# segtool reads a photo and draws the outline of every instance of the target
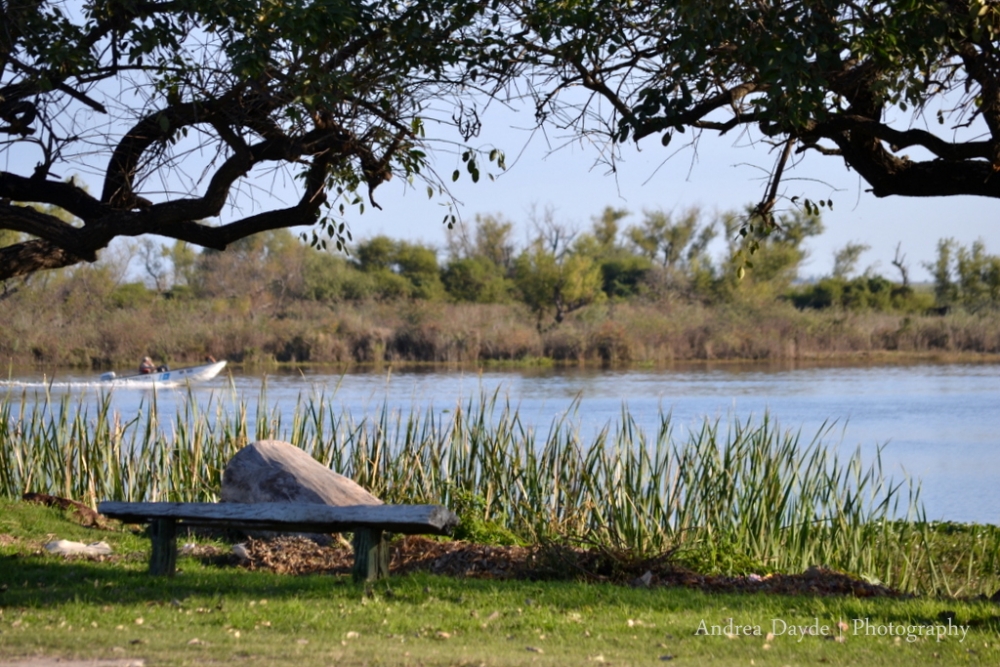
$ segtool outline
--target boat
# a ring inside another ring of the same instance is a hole
[[[223,360],[202,365],[154,372],[153,373],[118,376],[113,371],[105,373],[100,376],[100,381],[117,385],[145,386],[150,385],[173,385],[186,383],[207,381],[216,377],[227,365],[227,361]]]

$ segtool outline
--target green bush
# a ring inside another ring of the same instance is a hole
[[[513,284],[505,277],[502,268],[485,257],[456,259],[449,263],[442,274],[442,283],[449,296],[456,301],[478,303],[504,303],[510,301]]]
[[[490,503],[482,496],[458,487],[452,486],[449,490],[447,504],[456,513],[460,521],[453,534],[454,539],[480,544],[501,545],[521,545],[525,542],[506,526],[510,523],[510,518],[504,513],[490,516],[489,511]]]
[[[602,289],[609,298],[628,298],[636,296],[641,293],[646,276],[650,272],[652,264],[647,258],[627,254],[601,261],[600,267],[602,278]]]
[[[386,269],[382,269],[368,274],[373,282],[374,290],[374,296],[381,300],[396,300],[413,296],[414,287],[412,283],[404,277],[391,271]]]
[[[976,241],[969,247],[961,246],[955,239],[942,239],[938,244],[938,256],[935,262],[924,265],[934,274],[936,305],[940,308],[960,307],[970,312],[980,312],[1000,309],[1000,256],[987,254],[983,241]]]
[[[829,277],[799,289],[789,295],[791,302],[799,309],[825,309],[830,308],[853,311],[900,312],[912,313],[925,311],[933,305],[933,297],[929,293],[919,292],[908,286],[899,285],[881,276],[862,276],[851,279],[840,277]]]
[[[376,296],[377,288],[376,281],[371,274],[363,272],[343,258],[319,252],[308,255],[304,266],[303,293],[304,298],[323,302],[360,301]]]
[[[148,289],[143,283],[125,283],[114,288],[108,298],[109,302],[114,308],[125,309],[132,309],[151,304],[156,300],[158,295],[155,291]]]
[[[407,280],[411,286],[410,293],[413,298],[428,300],[439,300],[445,296],[445,289],[442,283],[436,253],[432,248],[419,244],[412,244],[404,241],[397,244],[393,258],[395,268],[399,275]]]

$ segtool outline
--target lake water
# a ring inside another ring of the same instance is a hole
[[[779,367],[756,365],[694,366],[672,370],[549,370],[487,371],[401,370],[332,374],[314,370],[267,375],[234,373],[197,387],[192,394],[200,403],[245,401],[254,409],[265,386],[267,405],[282,412],[286,425],[298,399],[322,395],[358,420],[387,406],[392,410],[444,413],[469,400],[496,391],[518,409],[522,422],[544,432],[555,419],[566,416],[587,438],[608,424],[620,422],[623,405],[648,435],[655,435],[662,414],[671,413],[676,438],[684,438],[686,429],[698,429],[706,418],[728,422],[762,417],[765,411],[784,428],[800,432],[808,443],[826,421],[837,425],[824,441],[849,452],[860,446],[867,459],[881,446],[885,472],[898,480],[908,477],[919,479],[928,518],[1000,524],[1000,366],[981,364],[920,364],[852,367]],[[20,394],[22,387],[33,393],[45,385],[53,393],[98,397],[99,389],[92,375],[62,373],[50,378],[27,374],[5,383]],[[132,415],[153,396],[150,389],[114,389],[113,405],[123,416]],[[187,398],[187,389],[159,389],[156,398],[161,416],[169,415]]]

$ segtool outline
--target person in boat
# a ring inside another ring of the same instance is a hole
[[[140,364],[139,369],[139,374],[150,374],[156,372],[164,372],[169,371],[169,367],[165,364],[156,367],[149,356],[145,356]]]

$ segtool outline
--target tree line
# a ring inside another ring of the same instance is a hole
[[[540,332],[556,327],[574,312],[601,303],[682,301],[711,307],[740,302],[786,301],[801,309],[922,313],[939,313],[954,309],[978,312],[1000,308],[1000,256],[989,254],[982,240],[965,247],[953,239],[940,240],[936,259],[925,264],[934,277],[932,289],[912,285],[909,265],[899,249],[892,264],[899,277],[892,279],[869,268],[859,272],[859,262],[868,245],[851,243],[835,252],[832,274],[810,282],[799,282],[807,241],[823,232],[821,213],[811,209],[781,216],[767,234],[748,243],[739,231],[746,212],[708,215],[695,207],[681,212],[644,211],[635,223],[627,210],[606,207],[585,231],[557,221],[551,209],[530,212],[525,240],[518,243],[515,223],[501,215],[478,214],[470,223],[449,229],[444,248],[380,235],[357,241],[348,253],[314,248],[283,228],[236,241],[227,251],[198,250],[183,241],[164,246],[148,240],[132,244],[122,257],[94,265],[34,276],[17,287],[7,284],[8,297],[19,289],[54,290],[57,298],[80,301],[86,308],[102,308],[101,295],[114,307],[126,308],[160,299],[219,300],[248,309],[281,313],[292,300],[328,303],[414,301],[524,305]]]
[[[558,221],[551,210],[535,210],[518,224],[500,214],[480,215],[452,229],[442,247],[380,235],[359,240],[347,252],[317,248],[283,228],[235,241],[226,251],[202,250],[184,242],[161,244],[146,238],[111,246],[99,261],[6,281],[0,291],[5,317],[0,319],[0,357],[9,363],[118,369],[148,354],[173,364],[198,361],[207,354],[245,364],[281,362],[376,363],[386,361],[627,363],[666,363],[672,360],[814,358],[874,353],[884,350],[921,353],[1000,351],[1000,261],[980,242],[967,246],[944,238],[928,267],[934,284],[912,284],[907,258],[898,250],[890,278],[862,265],[866,246],[851,243],[837,251],[831,275],[803,282],[800,277],[810,240],[823,230],[821,210],[803,207],[797,214],[780,216],[768,235],[750,239],[739,234],[742,212],[707,214],[700,210],[628,212],[608,207],[581,229]]]

